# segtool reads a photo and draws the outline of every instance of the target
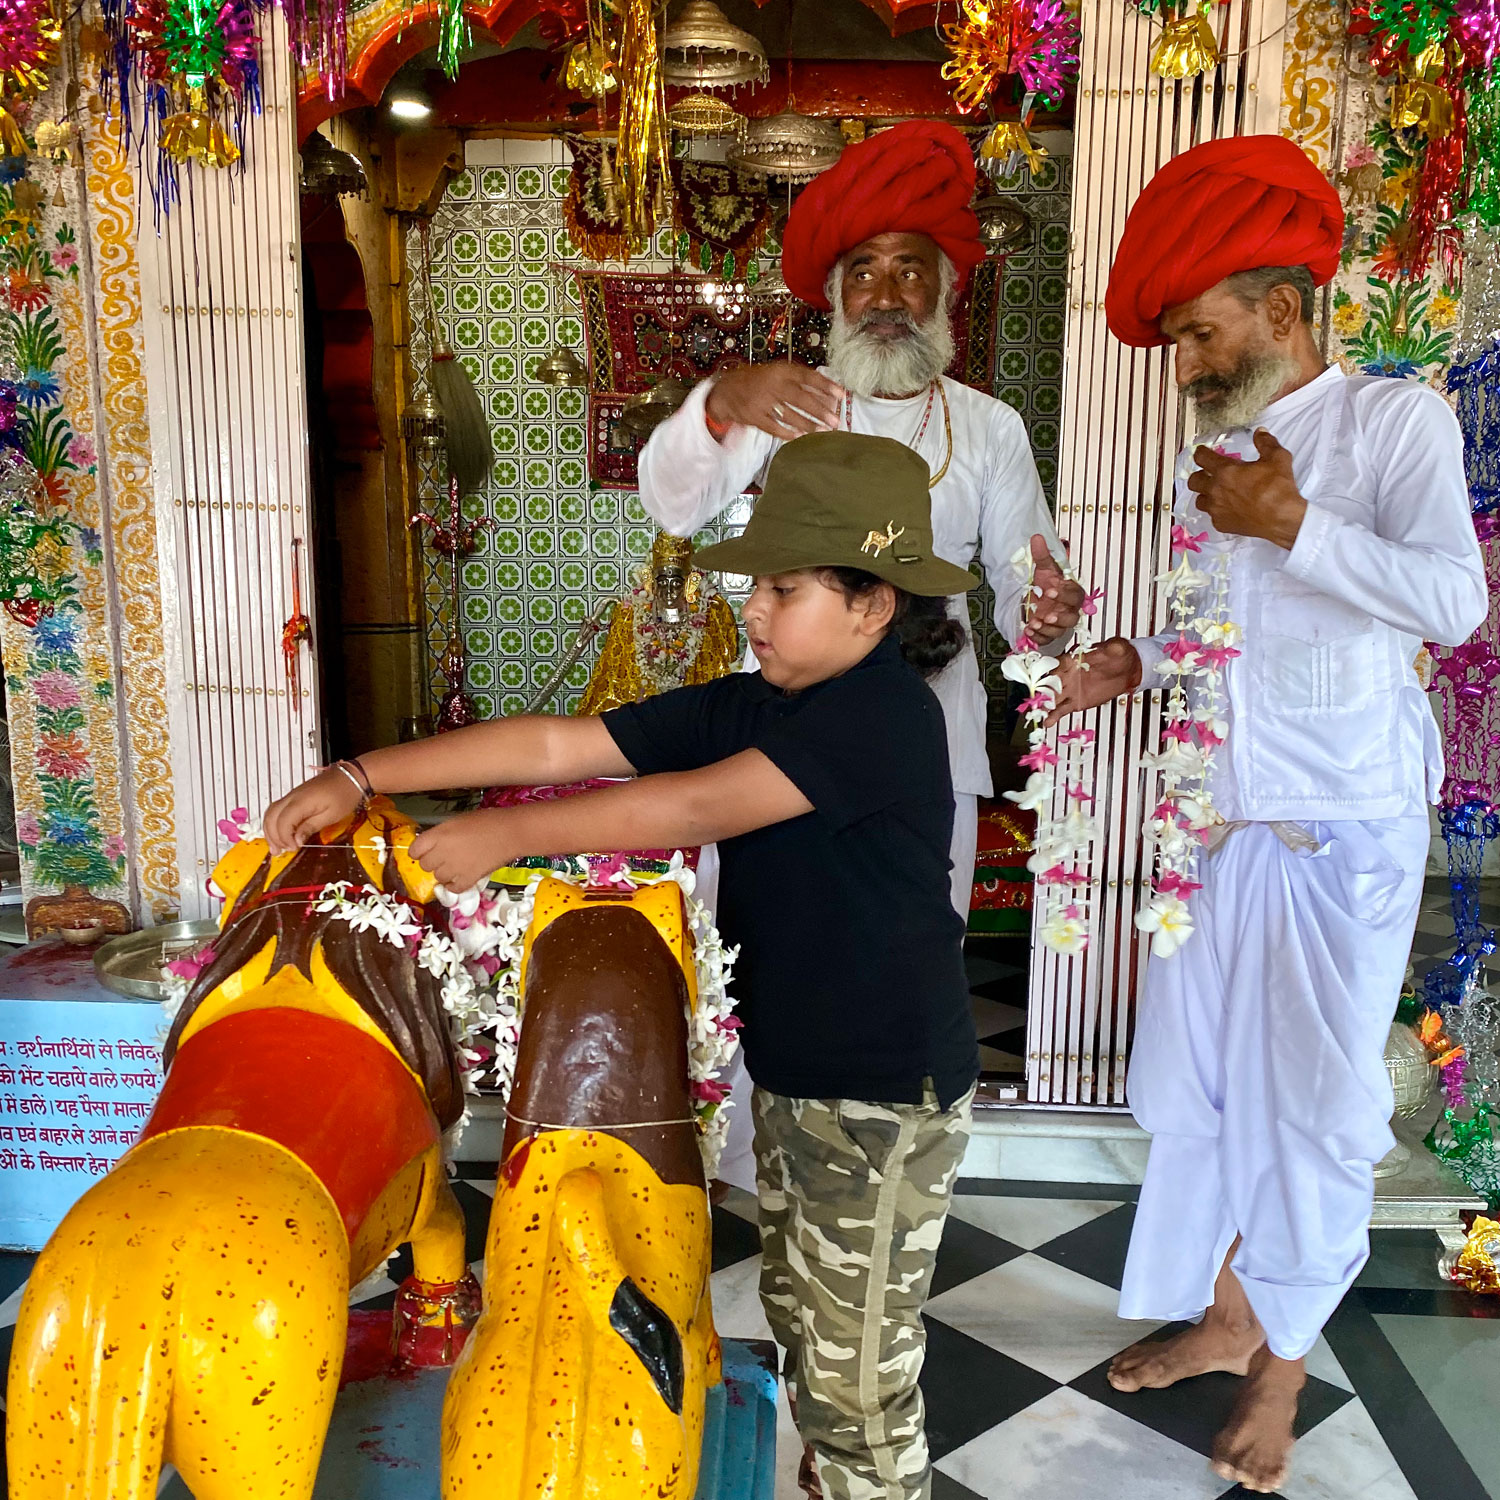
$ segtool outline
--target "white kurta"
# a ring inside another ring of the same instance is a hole
[[[1374,1165],[1390,1147],[1391,1094],[1382,1054],[1411,947],[1429,841],[1425,803],[1436,796],[1443,772],[1434,721],[1411,666],[1423,638],[1456,645],[1484,620],[1488,600],[1464,482],[1460,431],[1440,397],[1410,382],[1345,377],[1335,368],[1270,407],[1261,422],[1291,453],[1308,514],[1290,553],[1256,539],[1220,537],[1194,505],[1180,465],[1176,517],[1209,536],[1200,566],[1228,552],[1231,616],[1246,629],[1242,655],[1227,666],[1229,736],[1213,782],[1219,809],[1238,826],[1200,866],[1194,936],[1174,957],[1149,962],[1133,1046],[1127,1097],[1153,1139],[1122,1287],[1121,1316],[1168,1321],[1196,1317],[1212,1302],[1214,1278],[1236,1236],[1234,1268],[1277,1356],[1302,1357],[1366,1260]],[[1149,675],[1171,634],[1136,643]],[[1292,849],[1276,824],[1300,826],[1306,847]]]

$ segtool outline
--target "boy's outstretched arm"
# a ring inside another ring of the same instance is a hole
[[[415,792],[433,789],[562,783],[602,776],[629,776],[635,773],[598,717],[529,716],[482,723],[410,743],[370,751],[360,755],[360,763],[375,793]],[[263,825],[273,853],[280,853],[304,843],[318,831],[349,816],[359,804],[360,793],[355,780],[335,765],[322,771],[268,808]]]
[[[450,890],[466,890],[492,871],[519,857],[565,855],[585,852],[701,846],[812,812],[813,804],[763,752],[752,749],[700,769],[647,776],[623,786],[598,790],[558,801],[470,812],[425,831],[412,843],[412,854]]]

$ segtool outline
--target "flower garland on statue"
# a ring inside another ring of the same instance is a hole
[[[689,1016],[689,1076],[706,1174],[712,1180],[727,1137],[729,1125],[728,1089],[719,1081],[738,1049],[740,1025],[728,987],[739,949],[726,949],[705,907],[693,897],[697,878],[678,852],[663,875],[641,873],[620,860],[604,880],[626,891],[667,879],[680,886],[693,938],[697,1001]],[[493,1077],[487,1065],[485,1083],[505,1097],[513,1079],[520,1028],[520,973],[526,935],[531,926],[537,890],[543,878],[566,878],[538,872],[519,896],[499,887],[477,887],[458,894],[439,886],[435,896],[448,910],[453,939],[468,960],[490,975],[491,987],[486,998],[491,1014],[474,1028],[494,1044]],[[583,888],[590,878],[569,881]],[[596,871],[591,880],[597,886],[601,874]]]
[[[1035,811],[1039,821],[1028,865],[1040,890],[1036,903],[1039,936],[1051,951],[1075,957],[1086,949],[1090,938],[1086,891],[1094,880],[1087,866],[1087,852],[1100,831],[1092,813],[1093,798],[1084,785],[1086,753],[1097,737],[1092,729],[1072,728],[1057,736],[1058,750],[1047,743],[1045,721],[1057,702],[1059,657],[1045,653],[1025,628],[1001,667],[1005,677],[1026,687],[1027,696],[1018,707],[1029,730],[1028,751],[1019,761],[1030,773],[1024,789],[1004,793],[1023,810]],[[1097,612],[1102,590],[1093,590],[1082,603],[1072,649],[1086,670],[1086,655],[1095,643],[1089,622]],[[1021,548],[1011,562],[1025,581],[1025,598],[1032,599],[1040,593],[1029,548]],[[1051,821],[1045,816],[1059,784],[1063,787],[1063,817]],[[1063,564],[1064,577],[1076,581],[1072,568]]]
[[[1216,756],[1227,737],[1223,675],[1228,662],[1238,656],[1242,632],[1228,617],[1229,552],[1227,546],[1218,547],[1207,574],[1193,564],[1192,555],[1202,553],[1207,532],[1193,533],[1181,522],[1172,527],[1171,543],[1176,565],[1157,580],[1164,585],[1177,638],[1167,645],[1155,672],[1170,680],[1160,752],[1146,757],[1147,764],[1164,778],[1161,797],[1146,821],[1145,831],[1156,847],[1151,897],[1136,918],[1136,928],[1150,935],[1153,955],[1169,958],[1191,937],[1194,927],[1188,901],[1202,885],[1194,879],[1201,848],[1224,821],[1212,802],[1209,785]]]

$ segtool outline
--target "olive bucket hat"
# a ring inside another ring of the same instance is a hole
[[[976,579],[965,570],[933,554],[928,465],[914,450],[893,439],[835,431],[811,434],[786,443],[772,459],[759,500],[742,535],[694,552],[696,567],[753,576],[832,566],[858,568],[917,596],[952,596],[976,587]]]

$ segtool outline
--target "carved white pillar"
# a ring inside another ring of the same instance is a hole
[[[1082,53],[1075,125],[1070,274],[1057,522],[1083,579],[1105,590],[1099,634],[1143,635],[1159,627],[1152,579],[1167,567],[1172,468],[1183,437],[1182,412],[1164,352],[1127,349],[1108,333],[1102,308],[1108,272],[1130,206],[1157,168],[1201,140],[1278,131],[1285,0],[1235,0],[1210,14],[1225,44],[1225,60],[1211,75],[1183,83],[1165,82],[1149,72],[1148,59],[1160,27],[1123,0],[1084,0]],[[1091,948],[1079,959],[1060,958],[1034,945],[1028,1024],[1028,1095],[1034,1103],[1122,1105],[1133,1005],[1146,954],[1132,921],[1148,871],[1143,859],[1141,828],[1150,791],[1140,757],[1155,746],[1160,723],[1155,702],[1138,696],[1085,716],[1097,733],[1093,774],[1103,838],[1094,862],[1100,878]]]
[[[264,111],[248,120],[245,171],[192,168],[182,173],[182,196],[153,232],[149,204],[143,208],[139,244],[146,379],[150,418],[182,916],[207,914],[203,884],[222,844],[214,825],[230,809],[243,805],[254,814],[308,773],[319,759],[319,710],[313,657],[302,647],[300,691],[292,692],[283,669],[280,631],[292,612],[291,540],[302,538],[302,610],[312,615],[311,544],[293,71],[284,18],[274,7],[264,12],[261,54]]]

